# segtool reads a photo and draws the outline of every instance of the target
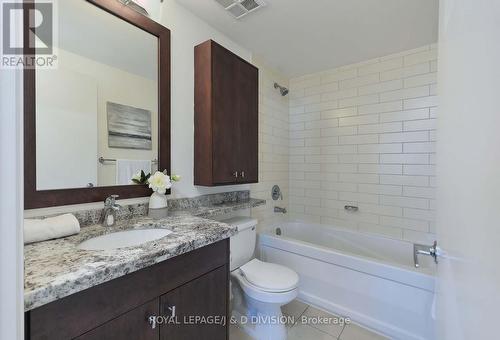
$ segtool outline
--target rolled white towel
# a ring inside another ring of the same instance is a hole
[[[24,219],[24,244],[38,242],[52,239],[65,237],[71,235],[76,234],[80,232],[80,226],[79,222],[73,214],[65,214],[59,216],[42,219]]]

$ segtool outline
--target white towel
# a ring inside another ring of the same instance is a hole
[[[60,216],[43,219],[24,219],[24,242],[25,244],[53,239],[60,238],[79,233],[80,231],[80,226],[79,222],[73,214],[65,214]]]
[[[151,160],[130,160],[118,159],[116,162],[116,185],[126,185],[133,184],[132,177],[142,170],[144,171],[147,176],[151,171]]]

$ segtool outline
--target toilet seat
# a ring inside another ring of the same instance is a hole
[[[231,273],[231,276],[237,279],[242,289],[248,297],[264,303],[287,303],[293,300],[298,294],[298,287],[299,277],[294,271],[286,267],[280,265],[264,262],[254,259]]]
[[[241,288],[246,295],[251,298],[255,300],[263,303],[280,304],[285,304],[293,300],[298,294],[298,288],[296,287],[288,291],[278,292],[271,292],[265,291],[258,287],[250,283],[245,277],[241,270],[237,269],[231,273],[231,276],[237,280]]]
[[[246,280],[248,284],[262,291],[272,293],[279,293],[291,291],[297,287],[299,280],[297,273],[287,267],[276,264],[263,262],[257,259],[254,259],[239,268],[244,279]]]

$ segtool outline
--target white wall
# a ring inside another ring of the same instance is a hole
[[[435,46],[424,47],[290,80],[291,91],[290,108],[290,210],[293,218],[387,235],[391,237],[413,241],[428,242],[434,239],[434,197],[435,131],[437,104],[436,89],[437,51]],[[347,213],[344,209],[345,204],[359,206],[359,213]]]
[[[0,193],[0,339],[23,339],[24,304],[23,299],[23,248],[22,225],[23,195],[22,138],[22,97],[21,92],[22,76],[21,72],[0,70],[0,115],[1,119],[0,128],[0,176],[4,179]]]
[[[491,0],[469,1],[441,0],[440,5],[440,20],[439,79],[440,107],[438,129],[438,193],[437,230],[440,244],[448,254],[439,264],[438,308],[437,312],[439,333],[436,339],[447,340],[476,339],[498,339],[498,310],[500,303],[499,247],[500,241],[500,151],[500,114],[499,110],[500,78],[500,46],[497,41],[500,34],[500,2]]]
[[[241,47],[172,0],[165,0],[162,5],[160,23],[171,30],[172,80],[172,102],[171,125],[172,141],[171,145],[172,159],[171,172],[183,176],[182,180],[174,185],[172,192],[172,197],[191,197],[209,193],[249,189],[249,185],[229,186],[210,188],[194,186],[193,174],[194,146],[194,47],[199,44],[209,39],[213,39],[246,60],[251,61],[252,55],[249,51]]]
[[[0,70],[0,177],[8,180],[4,181],[0,195],[0,339],[24,340],[24,315],[23,238],[22,220],[23,216],[23,145],[23,117],[22,74],[21,70],[13,71]],[[22,37],[22,24],[20,18],[16,18],[13,43],[19,44]]]
[[[266,223],[286,218],[284,214],[276,214],[273,210],[275,206],[288,208],[289,184],[289,131],[288,96],[283,97],[278,90],[274,88],[274,83],[278,82],[281,86],[288,86],[287,78],[267,67],[264,63],[257,60],[255,64],[259,69],[259,183],[251,185],[252,197],[267,200],[266,205],[252,209],[252,216],[262,222],[260,226]],[[273,201],[271,197],[271,190],[274,184],[280,185],[283,195],[283,200]]]
[[[46,190],[66,188],[85,188],[89,183],[98,186],[98,164],[96,160],[98,156],[98,87],[95,79],[62,67],[56,70],[36,69],[37,104],[36,115],[36,181],[38,190]]]

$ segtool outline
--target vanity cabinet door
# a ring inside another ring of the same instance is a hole
[[[158,316],[159,310],[159,299],[155,299],[120,316],[81,336],[76,338],[78,340],[121,340],[125,339],[144,340],[158,340],[159,336],[159,326],[150,324],[149,320],[150,316]]]
[[[160,326],[160,340],[193,340],[197,339],[210,340],[222,340],[228,338],[228,325],[224,323],[227,319],[228,307],[228,267],[226,265],[192,281],[168,293],[160,298],[160,315],[167,317],[172,317],[170,322],[166,322]]]

